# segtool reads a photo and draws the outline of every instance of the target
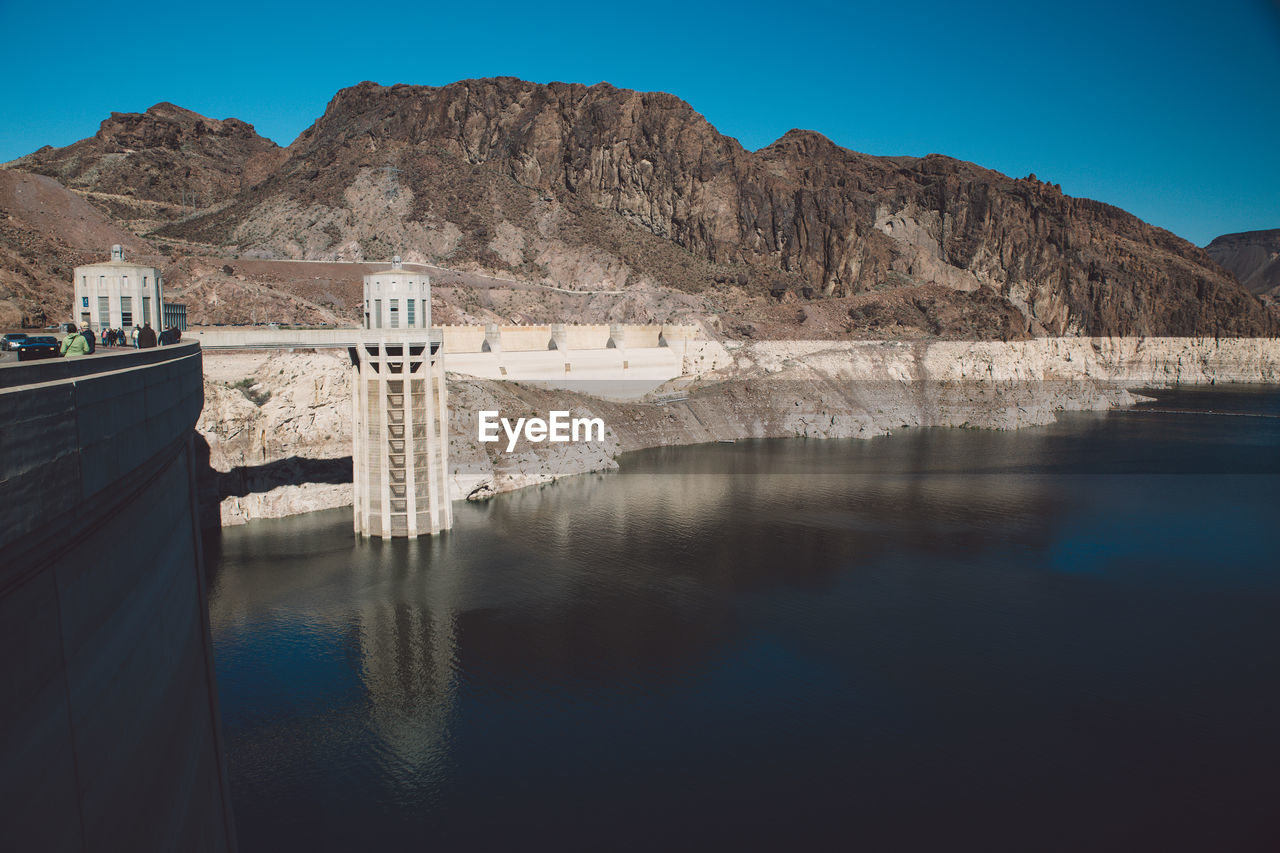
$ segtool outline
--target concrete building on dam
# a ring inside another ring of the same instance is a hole
[[[110,261],[75,267],[73,279],[75,293],[72,317],[78,323],[88,323],[96,332],[111,328],[127,329],[148,325],[157,330],[173,325],[186,330],[186,306],[163,304],[163,282],[157,268],[125,260],[123,246],[112,245]]]
[[[390,268],[363,276],[365,328],[357,345],[349,347],[353,373],[353,502],[354,530],[360,535],[387,538],[434,534],[453,526],[448,477],[448,408],[441,332],[430,328],[430,283],[426,274],[404,270],[397,256]]]

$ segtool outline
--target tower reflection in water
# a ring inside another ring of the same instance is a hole
[[[920,435],[919,455],[931,464],[912,468],[908,441],[897,441],[889,457],[873,442],[826,442],[799,458],[784,445],[744,445],[652,452],[632,462],[626,475],[586,475],[511,494],[484,505],[457,504],[454,530],[436,539],[357,541],[337,523],[344,509],[270,521],[226,531],[211,601],[220,677],[234,687],[242,679],[275,679],[278,687],[254,698],[256,710],[242,709],[277,747],[293,740],[265,733],[300,714],[322,713],[325,700],[344,708],[359,700],[388,772],[408,783],[429,768],[446,768],[463,685],[475,693],[573,686],[668,683],[700,667],[736,635],[736,597],[774,589],[822,586],[844,572],[874,565],[890,549],[955,558],[1010,546],[1037,550],[1053,538],[1053,491],[1034,475],[956,476],[932,462],[951,457],[948,434]],[[325,677],[316,667],[351,667],[311,698],[299,679]],[[355,675],[364,696],[332,695]],[[1005,436],[965,435],[969,445]],[[1018,447],[1027,453],[1030,435],[1022,435]]]
[[[1274,541],[1240,507],[1274,506],[1274,466],[1257,476],[1260,434],[1200,436],[1216,426],[1205,418],[1149,422],[1134,416],[1078,415],[1060,427],[1011,434],[925,429],[867,442],[755,442],[645,452],[627,457],[621,473],[577,476],[477,505],[457,504],[455,526],[441,538],[355,541],[344,509],[227,530],[210,604],[241,838],[333,849],[356,848],[372,826],[402,850],[425,838],[517,844],[537,829],[550,839],[570,825],[577,840],[613,849],[614,828],[739,830],[739,840],[754,839],[748,815],[784,815],[792,828],[816,813],[846,815],[893,833],[913,824],[924,779],[942,804],[959,792],[992,795],[965,774],[998,763],[991,780],[1037,776],[1043,755],[1063,770],[1061,788],[1073,792],[1097,781],[1076,758],[1130,750],[1136,766],[1163,766],[1170,743],[1086,737],[1124,707],[1124,732],[1172,707],[1188,707],[1187,720],[1208,721],[1224,707],[1252,708],[1240,669],[1274,657],[1267,598],[1252,593],[1274,562]],[[1230,630],[1219,646],[1177,655],[1190,611],[1208,625],[1257,625],[1257,643],[1232,658]],[[1216,684],[1224,662],[1236,661],[1234,702],[1200,707],[1201,685]],[[1045,825],[1060,798],[1026,789],[1024,820]],[[1105,789],[1108,803],[1139,786],[1131,774]],[[1092,695],[1115,695],[1125,702],[1096,709]],[[1165,812],[1155,796],[1142,803],[1142,816]],[[1230,530],[1230,550],[1202,530]],[[1244,719],[1243,729],[1270,744],[1266,731]],[[1272,421],[1238,418],[1263,431]],[[829,780],[796,789],[792,779]]]
[[[455,605],[458,595],[459,571],[446,555],[447,541],[440,537],[430,540],[411,540],[398,547],[380,546],[394,551],[392,572],[398,573],[430,565],[432,570],[398,580],[404,595],[366,599],[357,604],[361,676],[370,710],[370,727],[383,746],[384,768],[404,790],[416,789],[447,765],[450,725],[455,710],[458,679]]]

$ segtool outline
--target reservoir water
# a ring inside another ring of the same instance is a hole
[[[1280,850],[1280,391],[1252,389],[1171,391],[1132,411],[1064,415],[1056,425],[1013,432],[915,429],[868,441],[775,440],[652,450],[623,456],[620,472],[576,477],[456,509],[455,527],[443,537],[407,542],[355,541],[348,508],[224,530],[210,557],[211,612],[223,726],[241,850],[687,849]]]

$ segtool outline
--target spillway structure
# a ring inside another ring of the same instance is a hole
[[[364,329],[356,346],[349,347],[353,376],[353,498],[354,530],[359,535],[384,539],[437,534],[453,526],[448,477],[448,403],[443,361],[443,338],[439,329],[431,329],[429,277],[423,272],[405,270],[397,256],[390,268],[364,275]]]

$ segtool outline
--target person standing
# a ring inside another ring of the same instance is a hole
[[[83,333],[76,331],[68,334],[61,342],[60,351],[63,356],[69,359],[77,358],[89,354],[89,348],[88,343]]]
[[[139,348],[139,338],[141,330],[139,326],[135,325],[131,334],[131,342],[134,349]]]
[[[88,348],[88,354],[93,354],[96,350],[96,338],[90,326],[87,322],[80,323],[80,333],[86,340]]]
[[[157,339],[156,332],[151,327],[148,321],[138,334],[138,348],[153,348],[157,346]]]

